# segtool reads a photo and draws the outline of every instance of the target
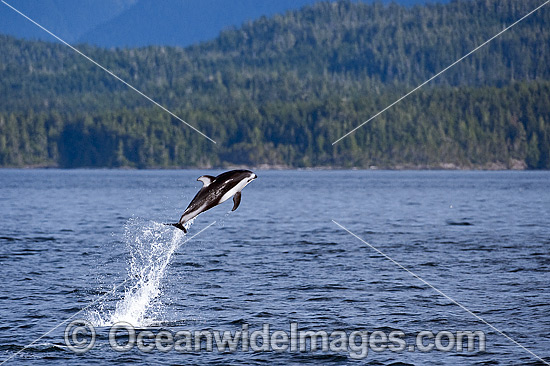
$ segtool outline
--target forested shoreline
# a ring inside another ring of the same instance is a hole
[[[511,0],[463,1],[407,8],[392,4],[321,3],[271,18],[264,18],[221,33],[217,39],[187,48],[153,47],[108,50],[79,44],[78,48],[215,140],[215,145],[61,44],[0,37],[0,167],[46,167],[177,168],[241,166],[289,167],[456,169],[550,169],[550,68],[545,61],[550,53],[550,11],[544,8],[536,14],[334,146],[332,142],[524,14],[540,3],[534,0],[519,2]]]

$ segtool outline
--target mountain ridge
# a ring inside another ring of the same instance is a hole
[[[103,23],[123,12],[138,0],[79,0],[78,2],[66,0],[8,0],[7,3],[65,40],[70,43],[76,42],[80,36],[99,24]],[[11,35],[22,39],[53,41],[54,38],[5,5],[0,2],[0,33]]]
[[[343,1],[333,4],[323,3],[270,18],[262,18],[236,29],[223,31],[217,39],[185,48],[155,47],[110,50],[82,45],[82,51],[170,109],[219,143],[214,145],[62,45],[3,38],[0,47],[0,113],[0,166],[17,166],[51,164],[63,167],[97,166],[160,167],[204,167],[234,165],[369,167],[488,167],[492,166],[550,168],[550,70],[544,61],[550,52],[549,11],[544,9],[438,79],[332,147],[331,143],[457,58],[539,4],[536,0],[520,3],[510,0],[456,1],[449,4],[407,8],[394,5],[364,5]]]
[[[153,45],[163,45],[184,47],[200,42],[215,39],[222,30],[232,27],[240,27],[243,23],[264,16],[271,16],[291,10],[296,10],[303,6],[313,4],[320,0],[236,0],[231,2],[229,6],[225,0],[165,0],[160,2],[152,0],[80,0],[76,2],[69,0],[9,0],[10,4],[69,43],[88,43],[106,48],[117,47],[137,47]],[[12,35],[21,38],[53,41],[52,37],[4,5],[0,3],[0,33]],[[404,5],[422,4],[429,0],[396,0]],[[186,22],[179,21],[179,14],[185,15]]]

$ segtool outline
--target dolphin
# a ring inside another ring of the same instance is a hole
[[[232,197],[234,203],[232,211],[237,209],[241,200],[241,192],[243,188],[253,180],[257,178],[256,174],[248,170],[232,170],[223,173],[215,177],[207,175],[200,176],[197,180],[202,182],[203,186],[190,203],[181,217],[178,223],[167,224],[178,228],[187,233],[184,224],[204,212],[224,202]]]

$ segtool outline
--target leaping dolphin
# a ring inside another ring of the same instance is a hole
[[[184,224],[204,212],[224,202],[232,197],[234,203],[232,211],[237,209],[241,200],[241,192],[243,188],[253,180],[257,178],[256,174],[248,170],[233,170],[222,173],[216,177],[205,175],[201,176],[197,180],[202,182],[203,186],[193,199],[184,212],[178,223],[168,224],[176,227],[187,233]]]

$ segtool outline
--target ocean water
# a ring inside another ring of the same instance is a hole
[[[245,364],[414,365],[543,365],[550,362],[550,172],[376,171],[256,171],[258,178],[243,190],[241,206],[233,213],[229,201],[197,217],[187,234],[161,223],[176,221],[202,184],[195,179],[202,174],[217,175],[219,171],[21,170],[0,170],[0,361],[8,365],[156,364],[161,365]],[[149,339],[164,331],[177,339],[195,332],[261,333],[267,325],[268,333],[256,337],[254,345],[243,349],[243,338],[237,349],[221,351],[215,344],[210,352],[206,335],[186,348],[169,347],[169,340],[159,345]],[[291,330],[328,333],[330,348],[311,351],[311,341],[302,349],[272,349],[270,341],[275,332],[291,334]],[[74,353],[65,340],[66,325],[77,318],[96,329],[68,340],[96,343],[85,353]],[[113,324],[130,323],[153,350],[127,343],[130,338],[123,330],[110,339]],[[472,350],[458,349],[457,332],[482,332],[484,348],[477,337]],[[402,343],[382,339],[391,333],[402,334],[403,350],[389,349]],[[420,331],[436,335],[423,338],[419,348],[415,342]],[[109,344],[114,339],[119,347],[131,345],[125,352]],[[378,343],[370,336],[377,331]],[[270,349],[262,349],[264,340]]]

